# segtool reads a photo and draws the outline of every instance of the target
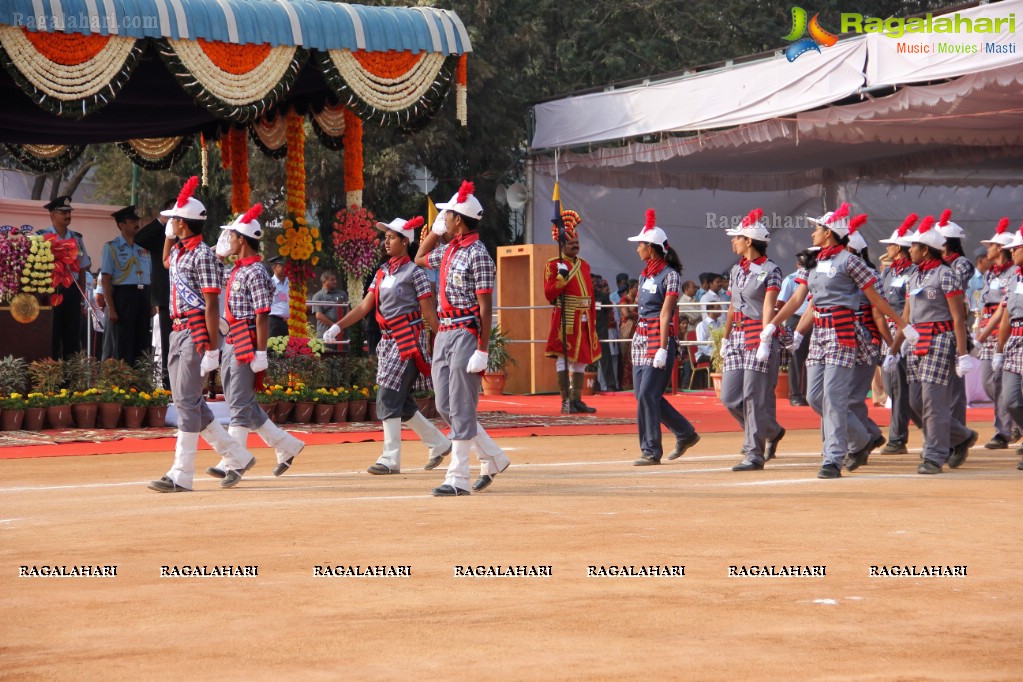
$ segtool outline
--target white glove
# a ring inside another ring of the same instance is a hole
[[[793,331],[792,341],[787,347],[788,351],[794,352],[798,349],[804,339],[804,335],[797,331]]]
[[[341,329],[338,324],[334,323],[329,329],[324,332],[323,337],[323,341],[326,343],[336,343],[336,341],[341,332]]]
[[[230,254],[230,230],[222,230],[215,247],[215,254],[221,258],[227,258]]]
[[[487,352],[476,350],[470,358],[466,366],[467,373],[476,374],[484,371],[487,367],[489,356]]]
[[[761,341],[756,351],[755,358],[757,362],[765,362],[770,358],[771,348],[771,341]]]
[[[992,358],[991,362],[992,370],[997,372],[1002,370],[1004,362],[1004,353],[995,353]]]
[[[727,355],[730,347],[729,339],[726,337],[722,337],[720,345],[720,355],[723,357]]]
[[[902,331],[904,336],[906,345],[911,348],[914,346],[921,336],[912,325],[906,325]]]
[[[569,272],[569,268],[567,264],[563,262],[559,262],[557,268],[557,272],[559,277],[566,278]]]
[[[171,219],[169,219],[165,225],[165,237],[168,239],[175,239],[176,235],[173,228]]]
[[[255,358],[250,363],[250,367],[253,372],[256,373],[266,370],[268,367],[268,362],[267,351],[257,351],[255,353]]]
[[[442,237],[447,233],[446,222],[443,216],[443,210],[435,220],[431,227],[431,231],[436,235]]]
[[[652,362],[654,368],[662,369],[666,367],[667,360],[668,354],[666,348],[659,348],[656,352]]]
[[[898,353],[890,354],[885,356],[882,366],[882,369],[885,373],[892,374],[896,373],[900,357]]]
[[[769,323],[764,327],[760,336],[761,344],[768,344],[773,337],[776,332],[777,328],[773,323]],[[758,354],[759,356],[759,349]]]
[[[204,377],[212,371],[218,368],[220,364],[220,350],[207,350],[202,358],[200,366],[200,374]]]
[[[956,365],[956,373],[959,377],[963,377],[968,373],[972,372],[976,367],[977,361],[971,356],[967,354],[958,357]]]

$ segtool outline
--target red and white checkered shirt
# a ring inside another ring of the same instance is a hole
[[[260,313],[269,313],[275,288],[271,278],[259,255],[237,260],[233,269],[225,274],[225,288],[227,288],[227,309],[234,318],[250,320]]]
[[[171,318],[177,318],[194,309],[205,309],[203,293],[220,293],[223,280],[223,267],[212,251],[202,240],[201,234],[180,241],[172,248],[169,260],[169,275],[171,287]]]

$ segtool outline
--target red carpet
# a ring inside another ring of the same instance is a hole
[[[480,421],[494,437],[589,435],[635,433],[636,402],[631,391],[585,397],[586,403],[598,410],[596,414],[564,416],[560,414],[560,401],[556,395],[525,396],[482,396],[480,402]],[[173,437],[140,438],[129,437],[101,442],[45,442],[46,432],[40,432],[40,444],[0,447],[0,459],[113,454],[131,452],[173,452],[175,441]],[[738,426],[711,391],[696,391],[665,397],[703,433],[739,432]],[[311,445],[380,441],[383,435],[377,424],[366,430],[336,431],[327,426],[311,426],[288,424],[286,428]],[[777,404],[777,419],[786,429],[818,429],[821,421],[809,407],[792,407],[786,399]],[[968,421],[992,422],[994,410],[990,407],[977,407],[968,410]],[[890,411],[869,404],[871,418],[882,427],[887,427]],[[250,435],[249,445],[256,448],[265,446],[257,436]],[[171,429],[162,429],[170,437]]]

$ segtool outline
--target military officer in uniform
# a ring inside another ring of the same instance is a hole
[[[101,264],[102,289],[107,306],[107,338],[112,338],[109,355],[105,343],[104,358],[113,357],[134,365],[137,359],[151,347],[151,320],[153,313],[150,291],[152,270],[149,250],[134,242],[141,223],[134,205],[120,209],[112,215],[121,234],[104,245]]]
[[[85,289],[86,273],[92,266],[92,261],[87,252],[82,234],[69,229],[72,209],[70,196],[60,196],[43,207],[49,211],[51,226],[37,231],[38,235],[55,234],[62,240],[74,238],[77,243],[79,254],[78,258],[79,270],[77,275],[79,287],[58,288],[57,292],[63,295],[61,303],[53,308],[52,345],[51,356],[55,359],[63,359],[69,357],[82,349],[82,323],[83,301],[81,293]]]

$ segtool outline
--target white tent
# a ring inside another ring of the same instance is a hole
[[[859,35],[788,63],[782,54],[724,68],[537,104],[533,107],[534,131],[531,139],[534,241],[544,241],[550,210],[549,195],[557,172],[564,206],[581,211],[587,233],[596,237],[586,242],[583,253],[603,276],[638,270],[638,261],[623,240],[642,224],[644,208],[654,207],[687,266],[687,276],[726,268],[733,260],[720,229],[739,220],[751,208],[761,206],[776,226],[771,252],[787,270],[795,251],[809,244],[801,218],[846,200],[872,217],[864,231],[869,240],[886,236],[907,213],[936,214],[947,207],[970,232],[969,247],[988,236],[1001,216],[1008,215],[1016,228],[1023,217],[1023,45],[1015,32],[954,34]],[[1023,25],[1023,0],[1007,0],[958,11],[962,21],[1018,16]],[[977,53],[945,52],[950,45],[978,47]],[[919,52],[906,51],[905,44],[921,47]]]

